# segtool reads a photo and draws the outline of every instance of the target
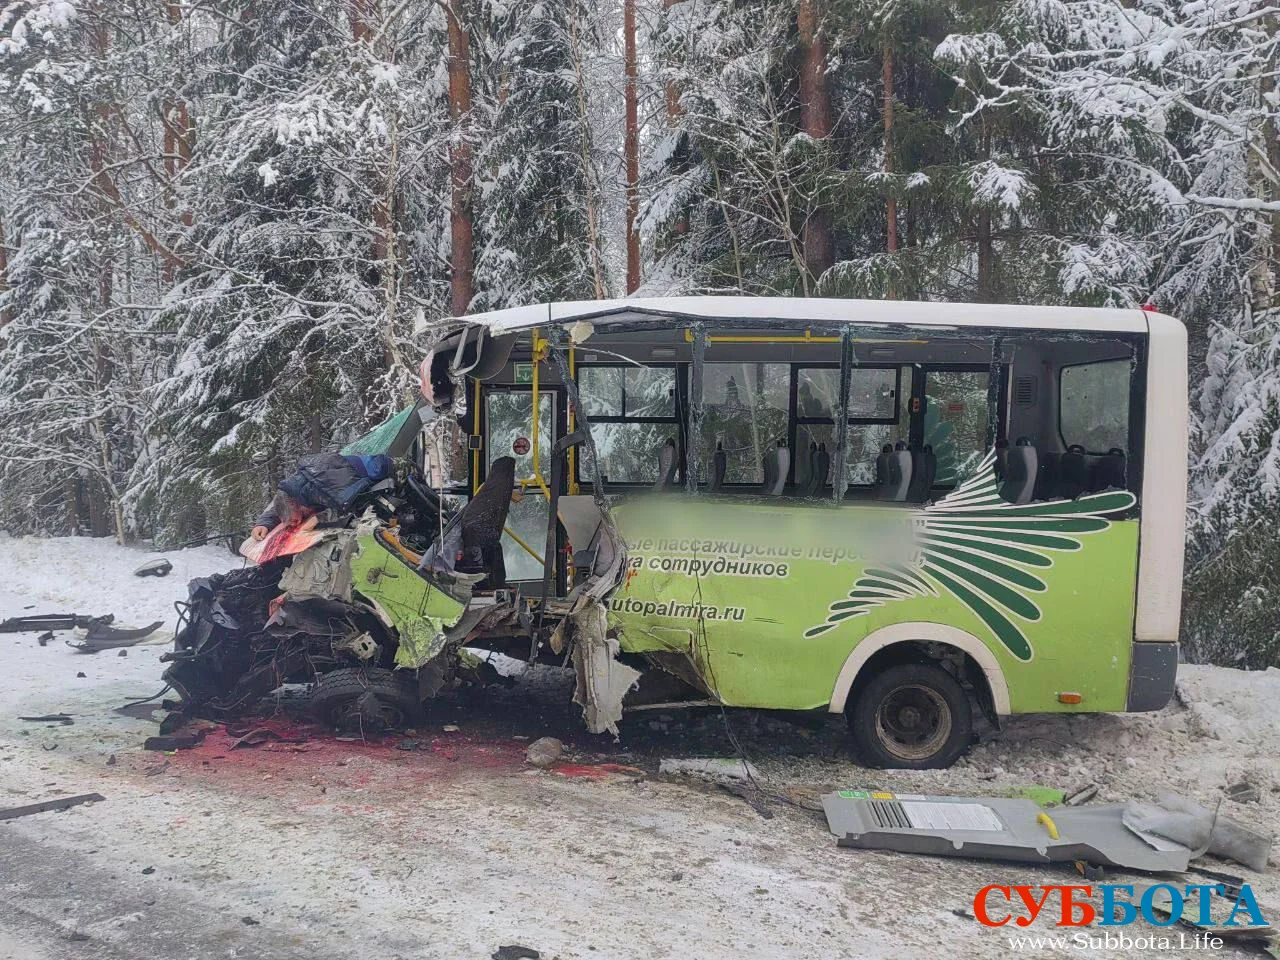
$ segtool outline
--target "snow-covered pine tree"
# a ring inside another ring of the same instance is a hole
[[[479,42],[473,94],[477,142],[475,173],[479,229],[477,275],[478,309],[506,307],[523,303],[607,296],[610,286],[604,251],[600,172],[586,98],[589,93],[583,58],[600,45],[592,6],[576,0],[553,3],[539,1],[526,6],[492,2],[479,9],[474,24]]]
[[[324,5],[286,4],[271,10],[250,2],[229,5],[207,29],[202,78],[196,88],[196,146],[187,177],[199,185],[190,243],[199,258],[167,292],[155,321],[155,332],[173,337],[178,349],[150,395],[164,407],[152,435],[159,454],[150,461],[143,496],[162,523],[181,527],[189,504],[200,503],[224,524],[251,514],[296,456],[347,439],[402,404],[415,374],[410,335],[415,310],[446,313],[447,115],[444,80],[443,16],[436,6],[402,5],[389,13],[361,0],[338,0]]]
[[[726,289],[760,293],[814,292],[817,281],[805,259],[804,232],[811,211],[824,205],[834,185],[829,146],[797,128],[799,79],[793,63],[795,11],[789,5],[723,0],[685,0],[664,9],[653,43],[663,65],[658,78],[661,87],[674,91],[678,106],[659,135],[646,162],[647,190],[642,202],[641,226],[646,245],[653,250],[658,284],[675,289]]]
[[[1280,549],[1270,521],[1280,503],[1280,373],[1276,361],[1280,330],[1277,240],[1280,235],[1280,145],[1275,137],[1280,106],[1275,87],[1280,40],[1275,10],[1266,4],[1229,2],[1181,4],[1083,0],[1054,4],[1023,0],[1004,5],[991,33],[949,38],[941,49],[942,58],[984,78],[972,91],[979,108],[1015,108],[1036,119],[1057,176],[1055,214],[1042,243],[1057,271],[1056,289],[1068,300],[1131,306],[1146,299],[1189,322],[1199,415],[1194,427],[1188,626],[1192,655],[1217,658],[1238,653],[1263,663],[1278,652],[1274,603],[1257,604],[1253,570],[1271,566]],[[1242,633],[1240,610],[1258,613]],[[1247,565],[1232,561],[1239,550],[1254,559]]]
[[[128,499],[147,424],[141,389],[149,373],[147,354],[133,349],[131,334],[142,322],[139,304],[153,300],[166,269],[182,261],[158,203],[167,185],[154,145],[154,119],[146,109],[151,71],[162,58],[151,23],[133,8],[55,2],[11,5],[0,17],[0,164],[7,170],[0,208],[6,232],[6,279],[0,307],[8,321],[0,332],[0,437],[2,488],[0,522],[15,530],[81,530],[124,538],[137,519],[129,515]]]

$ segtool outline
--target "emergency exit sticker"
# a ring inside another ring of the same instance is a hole
[[[514,375],[515,383],[520,384],[527,384],[532,382],[533,365],[530,361],[526,363],[514,363]]]

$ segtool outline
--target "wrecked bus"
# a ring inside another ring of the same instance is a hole
[[[1170,699],[1177,662],[1187,441],[1186,335],[1180,322],[1151,311],[779,298],[699,297],[562,303],[501,310],[453,321],[422,365],[421,402],[392,430],[418,461],[408,475],[422,491],[416,526],[396,519],[398,487],[351,522],[336,560],[340,601],[359,605],[362,618],[325,647],[342,669],[312,672],[329,719],[391,699],[389,722],[407,719],[415,703],[474,666],[463,647],[571,665],[588,729],[615,732],[624,709],[708,705],[845,713],[857,753],[869,766],[947,767],[970,746],[976,710],[993,720],[1014,713],[1155,710]],[[330,591],[329,566],[279,583]]]

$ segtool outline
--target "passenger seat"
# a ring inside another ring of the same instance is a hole
[[[907,497],[908,502],[922,503],[927,500],[932,489],[937,474],[937,458],[931,445],[925,444],[922,449],[911,452],[912,460],[912,474]]]
[[[723,448],[723,441],[717,441],[715,450],[712,457],[712,473],[710,478],[709,487],[710,492],[719,492],[724,484],[727,472],[727,455]]]
[[[808,445],[807,451],[803,450],[796,456],[794,478],[795,486],[799,492],[805,493],[808,489],[812,473],[814,457],[817,449],[817,443],[812,441]]]
[[[1060,467],[1061,455],[1053,450],[1038,454],[1038,463],[1036,480],[1033,493],[1033,500],[1041,501],[1053,499],[1057,494],[1060,476]]]
[[[885,443],[875,461],[875,472],[877,495],[878,497],[881,491],[888,487],[889,481],[889,462],[893,452],[892,445]]]
[[[654,490],[663,490],[670,489],[673,485],[678,462],[676,441],[672,438],[667,438],[660,449],[658,459],[658,477],[654,485]]]
[[[907,498],[913,473],[912,456],[905,442],[899,440],[893,448],[887,444],[882,448],[882,452],[877,461],[877,478],[880,479],[882,461],[884,466],[883,481],[878,487],[876,498],[896,502],[904,502]]]
[[[811,444],[809,476],[804,491],[805,496],[810,497],[816,496],[826,484],[831,464],[831,459],[824,442],[816,445]]]
[[[1104,455],[1097,458],[1093,468],[1090,489],[1095,493],[1109,488],[1124,489],[1127,483],[1126,458],[1124,451],[1117,447],[1113,447]]]
[[[998,481],[1002,481],[1007,477],[1008,463],[1008,442],[1006,437],[998,437],[995,442],[995,453],[994,468],[995,476]]]
[[[763,463],[764,481],[761,491],[765,496],[780,496],[786,484],[790,465],[790,451],[786,445],[785,440],[779,440],[777,446],[765,455]]]
[[[1059,463],[1059,478],[1057,490],[1059,496],[1066,499],[1075,499],[1089,488],[1089,467],[1084,447],[1073,443],[1062,456]]]
[[[1036,449],[1028,437],[1020,437],[1008,453],[1005,479],[999,489],[999,494],[1004,501],[1017,505],[1029,503],[1033,497],[1038,470],[1038,458]]]

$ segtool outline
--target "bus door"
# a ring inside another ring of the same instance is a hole
[[[531,386],[486,385],[482,389],[484,453],[484,476],[488,475],[490,465],[499,457],[510,456],[515,459],[518,501],[511,504],[502,542],[507,581],[512,582],[529,582],[542,580],[548,516],[548,497],[552,474],[552,447],[559,434],[560,411],[563,406],[559,388],[543,388],[538,391],[538,413],[534,418],[534,393]]]

